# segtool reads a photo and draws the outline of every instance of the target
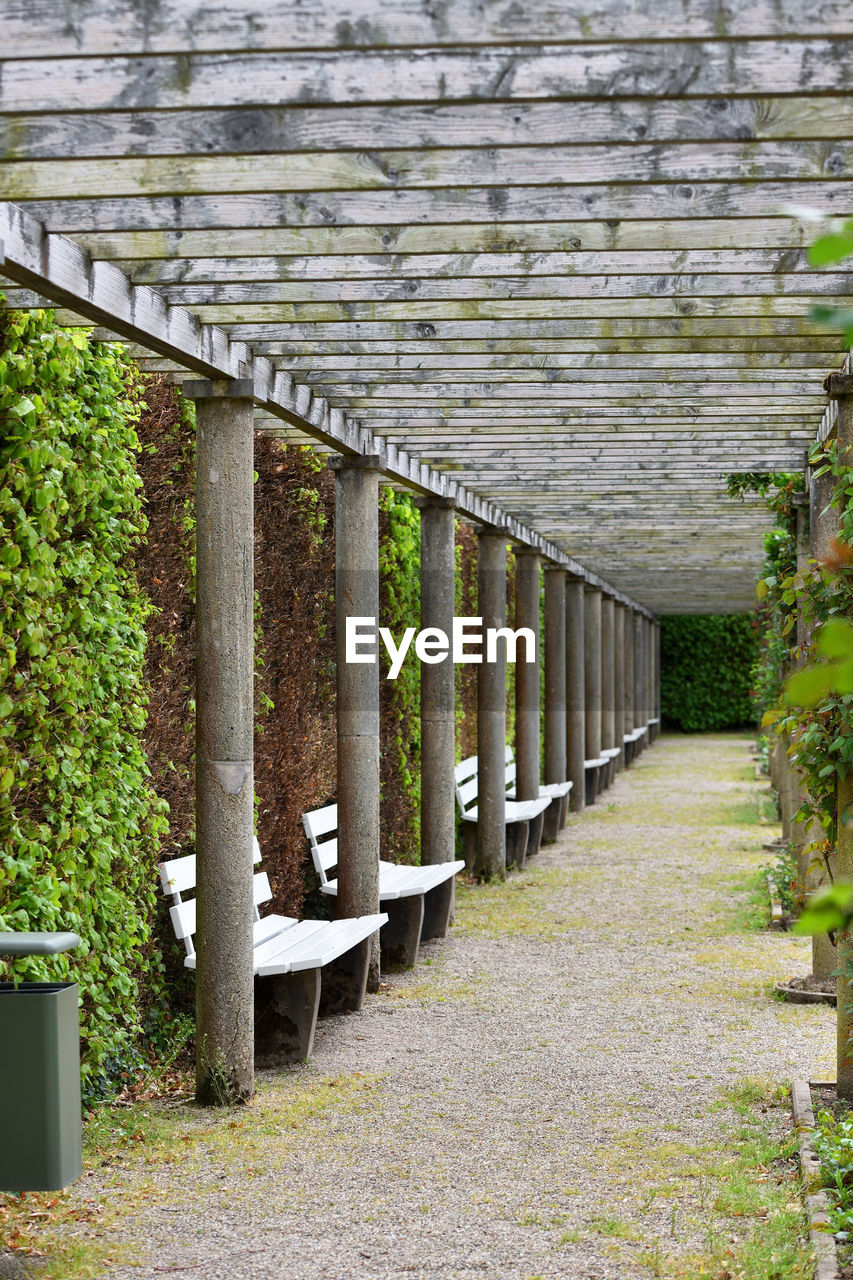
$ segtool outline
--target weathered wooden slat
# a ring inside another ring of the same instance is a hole
[[[475,365],[475,357],[460,356],[457,363],[450,357],[434,360],[426,367],[401,367],[399,363],[377,367],[375,358],[365,357],[369,364],[361,364],[353,357],[346,364],[339,360],[337,368],[304,369],[305,379],[312,385],[341,387],[355,382],[375,388],[392,380],[406,386],[453,384],[469,384],[478,380],[532,387],[540,384],[578,387],[602,383],[604,370],[608,381],[627,382],[634,386],[645,384],[654,390],[664,377],[668,385],[686,383],[706,386],[719,394],[723,384],[736,387],[738,395],[747,387],[767,388],[768,393],[816,394],[821,387],[826,363],[803,357],[807,367],[779,368],[771,358],[761,357],[762,363],[747,364],[747,357],[720,357],[710,366],[707,355],[700,364],[682,362],[673,356],[659,357],[651,368],[640,366],[640,357],[622,357],[620,364],[613,358],[591,367],[581,364],[582,356],[572,365],[569,357],[551,357],[552,363],[546,364],[532,356],[527,364],[519,363],[523,357]]]
[[[848,91],[853,84],[849,37],[771,40],[701,40],[539,47],[527,44],[469,50],[464,48],[406,51],[366,49],[282,54],[265,52],[189,53],[184,49],[176,55],[91,58],[7,59],[0,88],[0,110],[5,112],[122,110],[130,103],[137,109],[159,110],[254,105],[429,102],[638,97],[679,97],[777,94],[781,83],[790,93]]]
[[[572,297],[476,298],[348,302],[190,303],[192,313],[204,324],[239,326],[251,342],[250,327],[274,324],[281,330],[290,324],[385,323],[435,324],[484,320],[537,321],[540,316],[553,320],[578,318],[588,324],[596,319],[644,320],[717,318],[728,323],[732,332],[736,332],[739,320],[754,317],[769,319],[777,317],[797,320],[802,331],[814,331],[821,326],[809,321],[803,296],[724,296],[689,293],[685,295],[662,293],[658,296],[576,298]],[[45,305],[42,295],[25,292],[10,295],[9,304],[24,309]],[[845,294],[828,295],[829,303],[843,304]]]
[[[570,102],[495,102],[421,106],[258,107],[188,110],[178,112],[146,111],[0,115],[0,153],[11,159],[52,160],[140,156],[256,155],[315,151],[364,150],[365,139],[380,138],[384,148],[486,147],[566,145],[631,142],[649,144],[683,141],[843,139],[851,133],[851,103],[847,95],[819,96],[588,100]]]
[[[78,198],[112,196],[200,195],[223,192],[238,193],[394,190],[465,187],[589,186],[594,183],[673,183],[838,180],[852,175],[853,151],[843,140],[825,141],[743,142],[562,146],[537,146],[408,150],[330,151],[282,154],[43,160],[16,159],[4,172],[4,195],[11,200]]]
[[[447,322],[505,321],[574,320],[592,323],[597,319],[638,320],[642,321],[716,318],[736,334],[739,321],[750,318],[793,320],[804,331],[813,331],[822,326],[808,318],[808,309],[801,297],[720,297],[695,295],[639,298],[605,298],[461,299],[457,300],[320,303],[194,304],[191,311],[204,324],[238,326],[251,342],[251,327],[278,324],[280,333],[289,324],[399,323],[441,325]],[[831,303],[843,304],[843,293],[827,299]]]
[[[604,355],[592,356],[564,354],[546,356],[527,354],[466,355],[451,353],[425,356],[299,356],[287,360],[288,370],[314,387],[344,382],[394,377],[399,382],[417,384],[435,381],[452,382],[480,377],[497,378],[522,384],[568,382],[578,385],[599,381],[603,370],[611,370],[635,383],[653,383],[663,375],[670,382],[693,382],[701,374],[703,381],[714,382],[736,379],[740,383],[759,385],[768,380],[773,386],[796,384],[813,387],[822,384],[829,363],[817,353],[706,353],[678,352],[667,354]],[[163,357],[153,357],[131,348],[128,353],[146,368],[162,371],[179,370],[178,364]]]
[[[804,250],[717,249],[695,250],[635,252],[600,252],[436,254],[289,256],[250,258],[214,258],[118,259],[114,263],[136,282],[157,286],[250,283],[256,285],[275,281],[322,282],[393,280],[402,284],[407,280],[478,280],[559,276],[576,278],[609,276],[728,275],[739,273],[753,277],[764,274],[821,276],[809,268]]]
[[[326,393],[331,398],[391,408],[398,404],[442,407],[499,402],[520,406],[527,405],[536,410],[544,406],[562,404],[595,409],[602,403],[620,407],[637,403],[664,402],[668,404],[730,406],[742,412],[781,400],[795,413],[807,412],[817,406],[822,413],[827,398],[820,385],[814,382],[807,388],[792,384],[775,390],[770,382],[758,386],[737,382],[714,385],[697,378],[692,385],[672,384],[662,380],[656,384],[631,383],[612,378],[574,388],[570,383],[553,382],[548,386],[519,386],[512,380],[483,382],[407,384],[381,380],[373,384],[356,383],[327,386]]]
[[[309,349],[328,341],[347,344],[382,341],[396,344],[429,339],[493,342],[503,338],[519,344],[532,342],[538,350],[542,341],[557,340],[564,342],[626,339],[638,343],[651,338],[680,340],[685,343],[702,337],[736,342],[736,349],[750,350],[757,339],[794,339],[788,349],[809,350],[813,337],[817,349],[831,352],[840,350],[841,337],[808,324],[803,317],[752,317],[747,332],[736,329],[730,316],[673,316],[669,317],[625,317],[548,320],[516,319],[370,322],[365,321],[279,324],[259,323],[251,325],[231,324],[228,331],[234,338],[255,343],[272,342],[283,348],[308,344]],[[285,333],[289,342],[281,340]]]
[[[802,335],[779,334],[755,336],[746,331],[735,338],[729,336],[641,334],[634,339],[607,334],[559,338],[518,336],[486,338],[365,340],[355,337],[343,341],[326,338],[310,342],[258,340],[253,349],[289,362],[339,361],[342,368],[349,356],[373,360],[399,357],[403,361],[433,360],[436,368],[446,357],[527,360],[549,361],[559,359],[582,362],[599,358],[606,361],[617,357],[628,366],[646,355],[661,368],[671,356],[674,367],[693,356],[731,358],[759,363],[778,357],[780,365],[794,361],[810,365],[814,360],[835,366],[841,358],[839,335],[829,330]]]
[[[547,186],[505,186],[424,190],[366,190],[252,194],[186,195],[96,199],[34,200],[28,211],[55,232],[85,232],[268,227],[436,223],[476,223],[575,220],[696,219],[757,218],[778,215],[795,204],[845,216],[853,204],[853,182],[831,179],[824,181],[778,182],[692,182]]]
[[[69,232],[68,239],[79,239],[95,259],[192,259],[218,256],[255,258],[261,256],[364,254],[372,256],[432,253],[521,253],[595,251],[632,251],[733,249],[794,250],[809,245],[815,238],[814,224],[767,208],[757,215],[721,221],[711,218],[668,217],[663,209],[653,221],[628,220],[621,214],[613,219],[561,219],[518,222],[493,218],[490,223],[467,225],[444,222],[433,225],[409,226],[389,222],[364,226],[236,226],[224,231],[215,227],[200,231],[183,225],[176,227],[171,219],[156,230],[101,230],[93,226],[80,233]]]
[[[519,276],[442,278],[390,277],[365,280],[349,280],[179,284],[155,285],[169,302],[188,307],[211,305],[257,306],[284,303],[310,304],[336,301],[342,305],[352,302],[377,301],[518,300],[628,298],[657,299],[667,297],[751,297],[782,296],[794,298],[800,311],[808,307],[809,299],[842,299],[850,290],[849,272],[799,272],[787,274],[782,272],[757,275],[734,273],[695,274],[689,272],[644,274]]]
[[[601,41],[629,31],[634,38],[696,39],[824,34],[828,31],[853,34],[853,19],[844,0],[754,0],[722,9],[716,0],[668,0],[651,8],[642,0],[557,0],[522,8],[512,0],[484,5],[473,0],[446,0],[439,10],[424,0],[395,0],[394,5],[378,5],[375,0],[267,0],[237,7],[220,1],[199,7],[195,0],[163,0],[154,7],[127,0],[67,6],[66,0],[6,0],[4,7],[4,44],[13,57],[31,57],[122,54],[132,51],[185,53],[190,51],[334,49],[457,44],[484,46],[508,41]]]

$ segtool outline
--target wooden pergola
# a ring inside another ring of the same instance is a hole
[[[421,495],[426,521],[451,508],[504,547],[508,538],[587,592],[611,634],[598,675],[586,679],[586,753],[604,743],[589,727],[589,701],[604,696],[604,736],[620,737],[607,707],[630,683],[614,654],[646,679],[645,719],[653,719],[655,614],[746,611],[752,604],[767,515],[759,502],[726,499],[726,472],[800,470],[809,441],[831,426],[822,379],[843,362],[838,335],[809,319],[812,305],[846,298],[847,273],[810,270],[804,255],[818,220],[853,211],[853,8],[843,0],[662,0],[556,0],[534,7],[504,0],[270,0],[250,6],[168,0],[0,0],[4,59],[0,76],[0,281],[11,306],[59,305],[59,319],[123,338],[147,365],[208,381],[194,392],[208,407],[229,398],[245,444],[255,426],[342,456],[362,525],[341,513],[339,535],[358,540],[376,476]],[[538,768],[538,739],[519,758],[520,795]],[[572,772],[567,760],[546,759],[546,773]],[[485,779],[484,812],[500,811]]]

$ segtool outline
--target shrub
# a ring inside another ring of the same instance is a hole
[[[755,715],[750,696],[751,671],[757,654],[757,633],[750,615],[726,615],[682,615],[661,617],[661,717],[664,725],[687,732],[713,731],[754,725]]]

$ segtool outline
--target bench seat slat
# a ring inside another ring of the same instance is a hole
[[[574,783],[570,780],[562,782],[540,785],[540,797],[546,796],[550,798],[561,797],[568,794]]]
[[[256,957],[256,973],[260,976],[268,976],[279,973],[298,972],[326,965],[377,931],[388,919],[386,912],[338,921],[306,922],[318,926],[311,931],[305,930],[296,938],[295,930],[279,939],[273,939],[267,952],[261,957]],[[277,942],[283,944],[278,952],[274,949]]]
[[[584,765],[585,769],[590,769],[602,766],[608,764],[608,758],[604,756],[601,756],[595,759],[585,760]]]
[[[543,812],[550,804],[550,797],[539,798],[534,800],[520,801],[506,801],[506,821],[516,821],[531,820]]]

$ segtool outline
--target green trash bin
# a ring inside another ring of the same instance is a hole
[[[0,1191],[59,1190],[82,1174],[82,1134],[80,1084],[78,990],[76,983],[0,983]],[[56,955],[79,945],[81,939],[74,933],[0,933],[0,955]]]

